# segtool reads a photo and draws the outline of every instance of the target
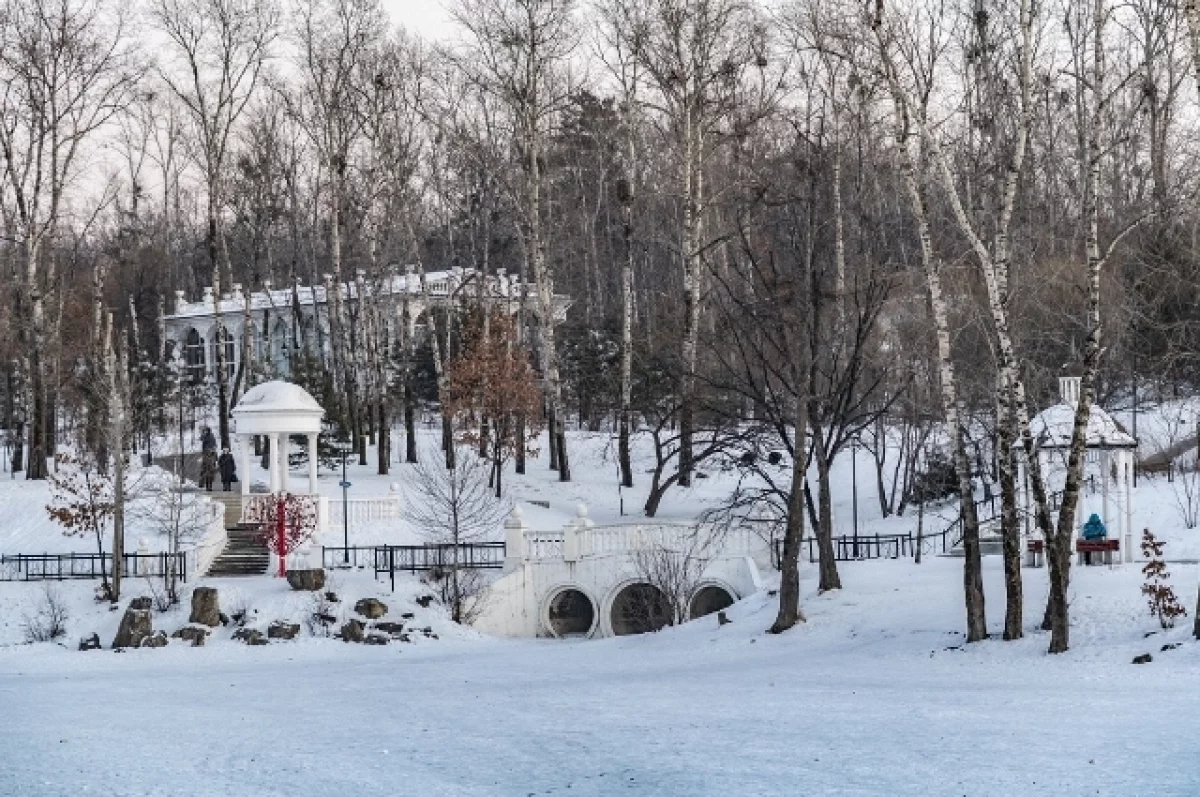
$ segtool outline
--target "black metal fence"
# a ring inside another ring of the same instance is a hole
[[[914,555],[916,542],[915,536],[911,534],[897,535],[877,535],[843,536],[834,537],[832,541],[835,561],[853,561],[867,559],[900,558]],[[819,548],[816,538],[804,539],[805,555],[810,563],[817,563],[820,557]]]
[[[412,546],[380,546],[375,548],[375,567],[376,577],[386,574],[394,590],[395,575],[398,571],[413,573],[456,569],[503,569],[506,545],[502,542],[481,543],[451,544],[436,544]]]
[[[480,543],[408,545],[360,546],[324,546],[322,552],[323,566],[327,568],[373,568],[377,578],[386,575],[394,583],[394,575],[398,572],[416,573],[451,569],[455,567],[462,569],[503,569],[505,554],[505,542],[484,542]]]
[[[83,579],[100,579],[103,574],[112,575],[112,553],[18,554],[0,556],[0,581],[29,581]],[[187,580],[187,552],[146,554],[138,553],[127,553],[122,557],[124,578],[161,577],[173,571],[182,582]]]

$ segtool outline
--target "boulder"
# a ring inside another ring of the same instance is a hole
[[[140,596],[130,600],[129,608],[140,610],[149,610],[153,608],[152,598],[147,596]]]
[[[203,646],[209,633],[207,628],[196,626],[185,626],[172,634],[172,637],[185,640],[190,642],[192,647],[196,647]]]
[[[374,629],[387,634],[395,635],[401,633],[404,629],[404,624],[401,622],[384,621],[375,623],[373,627]]]
[[[168,640],[166,633],[160,629],[142,640],[139,647],[144,648],[159,648],[167,646]]]
[[[197,587],[192,593],[189,623],[205,625],[211,628],[221,624],[221,614],[219,609],[218,592],[214,587]]]
[[[364,633],[365,625],[360,621],[355,619],[351,619],[342,626],[340,633],[342,640],[346,642],[362,642],[364,639]]]
[[[281,621],[272,622],[268,629],[267,635],[269,639],[276,639],[291,640],[295,638],[299,632],[300,628],[299,624],[292,624]]]
[[[79,645],[79,651],[98,650],[102,648],[98,634],[94,633],[89,637],[81,638]]]
[[[259,630],[246,628],[240,628],[233,634],[232,638],[239,641],[243,641],[245,644],[254,646],[270,644],[268,640]]]
[[[372,620],[378,619],[387,614],[388,608],[386,604],[375,598],[365,598],[358,601],[355,605],[355,612]]]
[[[126,609],[111,647],[115,649],[130,647],[138,647],[144,639],[153,633],[151,612],[147,610],[135,609]]]
[[[370,633],[365,636],[364,643],[370,645],[385,645],[389,643],[390,637],[384,634],[378,633]]]
[[[289,584],[293,590],[315,592],[322,590],[325,584],[326,576],[324,569],[289,569],[286,576]]]
[[[1140,664],[1151,663],[1153,659],[1151,654],[1147,653],[1134,657],[1132,661],[1133,664]]]

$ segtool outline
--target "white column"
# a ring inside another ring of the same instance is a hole
[[[250,493],[250,466],[251,436],[247,435],[239,435],[238,437],[241,448],[241,493],[244,497]]]
[[[317,463],[318,451],[317,442],[318,438],[315,433],[310,433],[307,438],[308,446],[309,480],[309,493],[315,496],[318,492],[317,480],[318,472],[318,461]]]
[[[1113,526],[1120,526],[1114,520],[1110,512],[1109,488],[1110,470],[1112,461],[1108,448],[1101,451],[1100,458],[1102,482],[1102,497],[1103,517],[1106,527]],[[1119,528],[1114,528],[1115,533],[1119,533]]]
[[[1134,541],[1132,521],[1133,493],[1132,478],[1136,453],[1136,449],[1127,449],[1122,452],[1124,463],[1123,473],[1124,477],[1125,508],[1124,527],[1124,562],[1132,563],[1134,553],[1133,549]]]
[[[274,493],[280,490],[279,476],[277,460],[278,454],[278,436],[275,434],[266,435],[269,448],[268,457],[268,478],[269,492]]]
[[[280,474],[280,491],[287,492],[289,488],[288,447],[288,433],[278,433],[278,451]]]

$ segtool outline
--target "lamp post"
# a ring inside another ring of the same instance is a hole
[[[859,532],[858,519],[857,463],[857,453],[859,442],[857,437],[851,438],[852,460],[852,512],[853,534],[853,554],[856,559],[859,557],[859,547],[858,536]]]
[[[339,485],[342,490],[343,518],[344,545],[343,552],[343,562],[348,566],[350,562],[349,556],[348,495],[348,490],[351,484],[347,479],[347,457],[353,446],[348,433],[341,427],[336,427],[331,424],[328,428],[328,433],[332,447],[341,455],[342,475]]]

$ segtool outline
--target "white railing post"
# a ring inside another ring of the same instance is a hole
[[[317,516],[317,525],[318,533],[323,533],[329,529],[330,509],[330,502],[328,497],[319,495],[318,499]]]
[[[594,536],[591,532],[595,524],[587,515],[588,510],[585,504],[580,503],[577,508],[577,516],[564,526],[562,548],[564,561],[571,562],[580,561],[581,549],[588,554],[595,553],[592,541]]]
[[[504,523],[505,533],[505,563],[504,568],[506,572],[519,568],[528,557],[525,547],[526,535],[529,527],[518,504],[514,508]]]

